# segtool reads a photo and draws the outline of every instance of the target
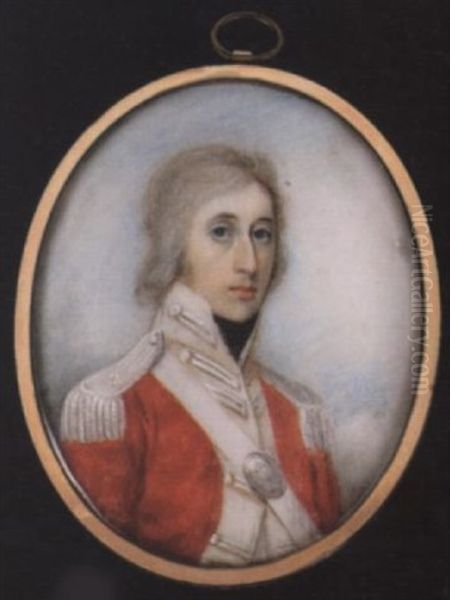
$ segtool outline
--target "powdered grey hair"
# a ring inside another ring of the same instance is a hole
[[[281,255],[280,232],[283,223],[280,197],[275,170],[267,157],[258,153],[247,153],[225,145],[210,145],[180,152],[161,165],[151,178],[146,198],[146,208],[145,225],[149,235],[149,252],[143,264],[137,287],[138,296],[142,299],[148,298],[158,303],[168,287],[182,272],[185,243],[191,220],[198,208],[214,197],[242,188],[256,181],[267,191],[271,199],[276,223],[277,255],[275,260],[272,281],[282,265]]]

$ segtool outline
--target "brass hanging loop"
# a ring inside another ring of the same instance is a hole
[[[228,60],[239,62],[255,62],[268,60],[276,56],[281,49],[284,43],[284,36],[282,31],[278,24],[271,18],[263,14],[252,11],[237,11],[225,15],[218,20],[211,29],[210,36],[213,47],[220,56]],[[258,22],[272,31],[276,37],[276,41],[274,46],[263,52],[255,53],[251,50],[247,49],[228,49],[219,39],[220,31],[225,27],[230,24],[241,20],[252,20]]]

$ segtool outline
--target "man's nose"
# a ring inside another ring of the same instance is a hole
[[[237,241],[234,252],[234,266],[236,271],[253,275],[257,272],[257,259],[254,244],[249,236],[244,236]]]

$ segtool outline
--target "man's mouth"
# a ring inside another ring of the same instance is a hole
[[[239,286],[230,286],[229,289],[232,293],[235,296],[241,300],[253,300],[255,297],[257,292],[257,288],[252,285],[246,286],[248,285],[241,285]]]

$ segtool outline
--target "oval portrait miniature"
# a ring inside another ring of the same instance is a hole
[[[379,132],[352,107],[327,90],[297,76],[266,68],[237,66],[189,70],[148,85],[118,103],[90,128],[67,154],[46,189],[32,225],[23,258],[16,311],[17,360],[24,409],[35,446],[51,480],[75,516],[104,543],[124,557],[156,573],[193,582],[239,584],[274,578],[316,562],[343,544],[377,510],[403,472],[421,432],[430,399],[436,361],[439,324],[438,279],[426,213],[401,162]]]

